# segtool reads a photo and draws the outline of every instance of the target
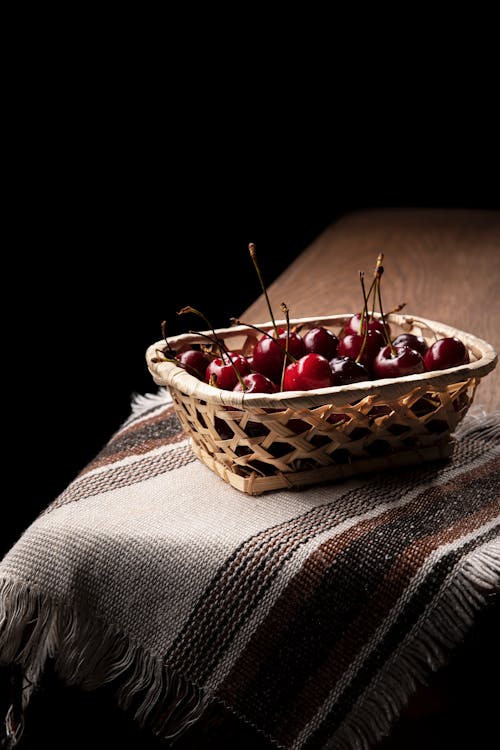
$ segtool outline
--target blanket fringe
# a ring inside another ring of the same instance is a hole
[[[116,700],[122,710],[130,712],[139,725],[147,728],[160,739],[167,740],[179,735],[201,716],[205,707],[205,695],[199,688],[169,669],[160,656],[146,651],[113,625],[109,625],[38,593],[32,587],[4,578],[0,583],[0,665],[19,666],[24,677],[19,687],[20,695],[15,697],[0,731],[0,748],[14,748],[21,738],[25,713],[34,690],[40,685],[48,661],[53,660],[55,673],[64,684],[77,686],[86,691],[93,690],[110,683],[114,684]]]
[[[153,407],[167,404],[171,402],[171,397],[166,387],[159,387],[155,393],[146,393],[144,394],[134,393],[131,399],[131,417],[135,418]]]
[[[476,612],[486,606],[488,597],[500,593],[500,542],[495,541],[471,555],[457,572],[453,587],[448,586],[436,598],[424,621],[419,624],[418,637],[403,642],[395,657],[360,700],[351,715],[347,717],[335,735],[325,745],[325,750],[369,750],[388,735],[393,725],[419,686],[427,684],[431,673],[444,666],[448,662],[450,653],[461,643],[473,624]]]

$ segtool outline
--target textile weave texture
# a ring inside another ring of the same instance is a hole
[[[88,690],[110,683],[120,706],[148,730],[172,743],[219,705],[249,725],[274,746],[294,750],[370,748],[388,732],[416,688],[445,663],[473,624],[475,616],[500,594],[500,414],[468,416],[457,432],[452,459],[294,491],[285,490],[252,497],[231,488],[195,458],[179,425],[166,390],[136,399],[131,415],[95,459],[27,529],[0,563],[0,665],[19,665],[23,671],[22,704],[25,708],[49,661],[62,681]],[[13,747],[21,727],[22,713],[10,710],[3,730]]]

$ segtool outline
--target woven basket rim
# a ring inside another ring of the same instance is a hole
[[[222,390],[201,381],[173,363],[152,361],[157,357],[158,349],[163,349],[165,342],[160,340],[150,345],[146,351],[147,366],[157,385],[178,389],[187,395],[207,402],[237,408],[253,407],[266,408],[309,408],[327,403],[345,403],[346,399],[354,401],[371,394],[388,398],[395,398],[425,385],[430,389],[439,390],[447,385],[485,376],[497,366],[498,356],[491,344],[476,336],[443,323],[414,314],[401,314],[393,313],[386,316],[388,321],[403,327],[416,326],[436,334],[461,338],[477,359],[466,365],[401,377],[365,381],[353,384],[306,391],[282,391],[271,394],[246,393]],[[342,313],[328,316],[313,316],[290,319],[290,325],[343,325],[354,313]],[[185,344],[202,343],[207,340],[195,333],[186,333],[169,338],[169,344],[174,350]],[[248,325],[236,325],[226,328],[215,329],[217,334],[224,338],[255,333]],[[254,325],[264,330],[271,330],[273,326],[271,320]],[[277,325],[285,325],[287,321],[277,320]],[[205,335],[210,335],[212,331],[202,331]]]

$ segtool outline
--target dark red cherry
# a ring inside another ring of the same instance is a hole
[[[362,364],[357,362],[350,357],[336,357],[330,361],[329,365],[332,373],[333,385],[338,386],[365,381],[370,379],[370,375],[366,367]]]
[[[424,358],[425,369],[428,371],[445,369],[461,365],[468,364],[470,360],[468,351],[462,341],[455,337],[444,337],[434,342],[429,348]]]
[[[271,338],[268,336],[263,336],[256,343],[252,352],[253,358],[253,367],[256,371],[260,372],[276,382],[280,382],[283,366],[284,356],[284,352],[286,348],[287,338],[286,331],[279,329],[279,339]],[[295,359],[299,359],[306,353],[304,343],[302,338],[297,332],[291,332],[289,338],[289,352]]]
[[[385,340],[384,335],[378,330],[373,329],[368,331],[367,338],[360,361],[370,371],[373,360],[379,351],[384,346]],[[354,360],[356,360],[363,346],[364,335],[356,334],[348,334],[341,338],[337,350],[337,356],[342,357],[349,357]]]
[[[242,384],[238,381],[232,390],[236,391],[243,391],[247,393],[273,393],[278,391],[277,386],[268,378],[262,374],[257,372],[253,372],[243,376],[242,379],[247,389],[243,389]]]
[[[424,356],[429,348],[427,342],[422,336],[418,336],[414,334],[408,333],[402,333],[395,338],[391,343],[395,346],[404,345],[408,346]]]
[[[275,339],[264,337],[255,344],[253,351],[253,369],[261,373],[274,380],[278,381],[280,377],[283,364],[284,353],[282,348]]]
[[[288,350],[295,359],[299,359],[307,353],[305,347],[303,339],[301,335],[294,331],[290,332],[288,344]],[[280,332],[280,341],[284,347],[286,347],[287,339],[286,331],[282,331],[284,332]]]
[[[395,354],[392,353],[391,347],[387,345],[379,351],[373,362],[373,373],[376,378],[395,378],[424,372],[425,368],[422,356],[416,351],[404,345],[395,347]]]
[[[291,429],[295,434],[300,434],[304,432],[309,429],[311,425],[303,420],[295,419],[290,419],[287,423],[287,427]]]
[[[249,373],[249,367],[246,358],[241,355],[231,352],[229,352],[233,365],[226,354],[211,361],[206,369],[205,378],[208,383],[211,379],[215,380],[216,387],[225,390],[232,390],[238,381],[238,378],[234,369],[236,367],[241,376],[245,375]]]
[[[333,332],[323,326],[317,326],[307,331],[303,336],[303,340],[307,354],[311,352],[320,354],[329,360],[336,356],[339,339]]]
[[[341,413],[332,413],[327,419],[328,422],[333,424],[337,424],[339,425],[349,420],[349,416],[345,414]]]
[[[210,363],[210,358],[199,350],[193,349],[187,349],[177,354],[177,359],[181,367],[183,367],[190,374],[202,380],[205,378],[206,369]]]
[[[230,428],[228,423],[215,415],[214,421],[214,425],[218,434],[219,438],[223,440],[228,440],[234,437],[234,432]],[[230,411],[229,407],[225,407],[229,409]]]
[[[361,313],[357,313],[351,317],[345,327],[344,335],[364,333],[366,329],[366,317],[364,320],[362,330],[360,330],[361,320]],[[371,331],[376,330],[383,334],[384,334],[384,328],[381,320],[377,318],[373,318],[368,321],[368,330]],[[388,335],[390,335],[390,327],[386,320],[386,327],[388,331]]]
[[[340,338],[337,353],[337,357],[350,357],[352,360],[357,358],[363,342],[363,335],[355,333],[349,333]]]
[[[332,375],[329,362],[325,357],[316,353],[308,353],[296,362],[286,366],[283,386],[283,390],[287,391],[298,390],[310,390],[332,386]]]

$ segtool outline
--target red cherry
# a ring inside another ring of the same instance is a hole
[[[330,415],[327,419],[328,422],[334,424],[340,424],[349,420],[349,416],[345,414],[341,413],[335,413]]]
[[[210,382],[213,376],[216,387],[225,390],[232,390],[238,381],[238,378],[234,369],[235,366],[241,376],[245,375],[249,373],[249,367],[246,359],[241,355],[232,352],[228,352],[233,364],[231,362],[226,354],[211,361],[207,367],[205,375],[206,382]]]
[[[373,372],[376,378],[392,378],[421,373],[425,371],[424,361],[421,355],[416,351],[404,345],[395,347],[395,354],[392,353],[391,347],[388,345],[379,351],[373,362]]]
[[[303,420],[295,419],[290,419],[287,423],[287,427],[292,430],[296,434],[300,434],[304,432],[309,429],[311,425]]]
[[[332,372],[333,385],[337,386],[369,380],[370,375],[366,367],[362,364],[357,362],[350,357],[338,357],[331,360],[329,364]]]
[[[330,366],[332,373],[333,385],[337,386],[346,385],[350,383],[362,382],[367,380],[371,377],[366,367],[362,364],[349,357],[335,357],[330,362]],[[333,413],[328,417],[327,422],[334,424],[340,424],[349,420],[349,416],[342,413]]]
[[[470,360],[468,351],[462,341],[455,337],[444,337],[434,342],[429,348],[424,358],[425,369],[428,371],[445,369],[461,365],[468,364]]]
[[[369,370],[371,368],[373,360],[385,343],[385,336],[378,330],[374,329],[368,331],[365,345],[360,360]],[[337,356],[342,357],[349,357],[356,360],[363,346],[364,335],[356,334],[348,334],[341,338],[337,350]]]
[[[303,339],[306,353],[314,352],[320,354],[330,360],[337,354],[337,347],[339,343],[338,337],[330,330],[322,326],[317,326],[309,330],[304,334]]]
[[[282,329],[278,329],[279,339],[271,338],[268,336],[263,336],[256,343],[253,350],[253,366],[256,371],[260,372],[276,382],[280,382],[283,367],[284,355],[287,337],[286,332]],[[289,338],[289,352],[295,359],[299,359],[306,353],[304,343],[302,338],[297,332],[291,332]]]
[[[392,342],[393,345],[397,347],[401,344],[408,346],[418,352],[423,356],[425,355],[429,347],[425,339],[421,336],[417,336],[413,334],[409,333],[402,333],[395,338]]]
[[[241,383],[238,381],[232,390],[236,391],[243,391],[247,393],[273,393],[278,391],[277,386],[270,379],[258,372],[254,372],[243,376],[242,379],[247,389],[244,390]]]
[[[287,391],[296,390],[310,390],[332,386],[332,374],[329,362],[325,357],[316,353],[308,353],[299,359],[297,362],[290,364],[286,367],[283,386],[283,390]]]
[[[284,356],[283,348],[272,338],[264,337],[255,344],[253,351],[253,368],[257,371],[276,381],[280,379]]]
[[[202,380],[205,378],[206,369],[210,363],[210,359],[199,350],[193,349],[187,349],[177,354],[177,360],[180,366],[184,368],[190,374]]]
[[[363,322],[362,330],[360,330],[361,320],[361,313],[357,313],[353,315],[345,326],[344,335],[364,333],[366,329],[366,316]],[[385,333],[381,319],[373,318],[368,321],[368,330],[372,331],[376,330],[383,334]],[[386,320],[386,327],[390,336],[390,327]]]

